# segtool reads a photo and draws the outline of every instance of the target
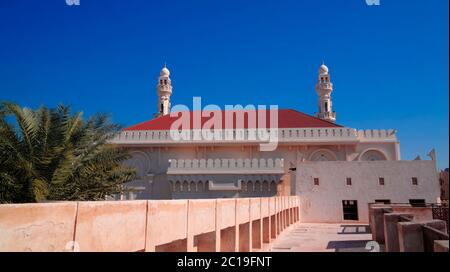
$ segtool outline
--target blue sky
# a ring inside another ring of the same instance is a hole
[[[448,167],[449,133],[449,109],[448,0],[381,0],[381,6],[367,6],[364,0],[250,0],[246,1],[224,0],[155,1],[143,0],[81,0],[81,6],[67,6],[64,0],[31,1],[27,0],[0,0],[0,100],[10,100],[33,108],[43,104],[51,106],[64,103],[89,115],[98,112],[109,112],[117,123],[128,126],[151,118],[156,109],[157,100],[155,86],[159,72],[165,61],[171,71],[174,88],[172,104],[192,104],[192,96],[201,96],[204,104],[277,104],[281,108],[292,108],[311,114],[316,112],[317,99],[314,89],[318,67],[324,59],[329,68],[334,85],[333,102],[339,124],[360,129],[395,128],[401,143],[402,159],[413,159],[418,154],[425,158],[428,151],[435,146],[440,168]]]

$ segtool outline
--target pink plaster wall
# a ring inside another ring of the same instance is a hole
[[[216,208],[216,200],[189,200],[189,223],[188,230],[196,234],[200,234],[215,231],[216,221],[215,222]]]
[[[6,204],[0,205],[0,251],[17,251],[21,252],[32,251],[65,251],[66,245],[74,239],[74,229],[77,206],[76,202],[68,203],[27,204]]]
[[[145,246],[146,219],[147,201],[107,201],[103,202],[77,202],[79,203],[76,227],[75,241],[80,245],[80,251],[137,251],[144,250]]]
[[[178,240],[186,238],[187,224],[187,214],[188,200],[152,200],[148,201],[147,224],[147,239],[146,243],[147,247],[146,251],[154,251],[156,246],[169,243],[175,240]]]
[[[220,210],[221,214],[220,219],[220,227],[223,229],[235,226],[236,222],[236,200],[234,199],[219,199],[217,200]]]
[[[248,198],[239,198],[241,199],[236,199],[237,203],[237,214],[238,224],[243,224],[249,222],[250,219],[249,216],[250,215],[249,208],[250,203]]]
[[[297,195],[284,197],[193,200],[107,201],[89,202],[72,202],[33,204],[8,204],[0,205],[0,251],[73,251],[71,245],[75,245],[75,251],[189,251],[213,251],[238,249],[243,240],[247,239],[247,245],[253,244],[260,248],[263,232],[260,228],[254,234],[234,231],[240,227],[250,226],[252,220],[269,219],[269,213],[281,217],[281,212],[287,213],[286,209],[294,207],[299,204]],[[239,248],[251,251],[251,247],[242,246]]]
[[[261,218],[261,199],[259,198],[252,198],[251,200],[250,198],[251,204],[251,214],[252,220],[257,220]]]

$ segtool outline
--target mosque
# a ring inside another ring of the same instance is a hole
[[[333,86],[328,67],[323,64],[319,67],[315,88],[318,98],[318,112],[314,116],[292,109],[217,109],[202,111],[190,110],[180,111],[171,109],[172,84],[168,68],[163,66],[157,84],[158,103],[155,118],[126,128],[113,139],[112,143],[128,149],[133,157],[128,163],[137,168],[137,179],[126,185],[134,190],[125,195],[121,195],[119,199],[186,199],[260,197],[291,195],[300,195],[300,214],[303,222],[368,222],[368,204],[376,202],[389,203],[409,203],[413,205],[439,202],[440,190],[434,152],[430,153],[431,160],[418,159],[411,161],[401,160],[400,145],[394,129],[373,129],[359,130],[338,124],[331,97]],[[269,137],[259,137],[261,132],[266,132]]]

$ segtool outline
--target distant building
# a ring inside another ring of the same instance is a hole
[[[158,102],[156,118],[124,129],[112,142],[129,149],[133,157],[128,163],[138,169],[138,179],[128,184],[137,191],[121,197],[125,199],[167,199],[253,197],[298,194],[301,198],[301,216],[308,222],[333,222],[350,220],[367,221],[367,205],[372,202],[411,203],[435,203],[440,194],[440,188],[436,173],[435,160],[401,161],[400,146],[395,130],[358,130],[337,124],[331,97],[333,88],[328,67],[323,64],[319,69],[317,82],[315,89],[318,96],[318,111],[315,117],[290,108],[277,110],[277,127],[268,129],[268,133],[275,133],[278,147],[272,151],[262,151],[260,147],[265,141],[252,137],[260,127],[249,121],[256,114],[250,110],[216,110],[206,111],[206,116],[197,116],[198,112],[180,112],[171,116],[171,106],[172,84],[169,70],[165,66],[161,71],[157,86]],[[187,140],[174,139],[173,134],[179,132],[172,128],[182,118],[187,118],[189,125]],[[211,138],[194,139],[209,122],[218,116],[223,121],[220,126],[215,125]],[[266,117],[269,121],[272,112],[258,110],[257,118]],[[226,122],[226,115],[234,118],[232,122]],[[239,123],[239,116],[245,122]]]
[[[439,174],[439,180],[441,188],[441,199],[447,201],[448,203],[449,197],[449,170],[447,167],[446,169],[441,171]]]

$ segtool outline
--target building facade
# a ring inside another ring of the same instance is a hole
[[[446,201],[448,204],[449,196],[449,170],[447,167],[445,170],[441,170],[439,174],[439,180],[441,188],[441,200]]]
[[[331,93],[333,88],[328,67],[323,64],[319,69],[317,82],[315,89],[318,96],[318,113],[313,116],[291,109],[269,110],[234,109],[230,110],[188,111],[171,112],[172,87],[169,70],[165,66],[161,71],[157,85],[158,103],[156,118],[127,128],[117,135],[113,143],[129,149],[133,157],[128,163],[137,168],[137,179],[127,184],[135,190],[121,199],[168,199],[252,197],[296,194],[304,198],[306,221],[325,221],[322,217],[314,215],[327,207],[339,207],[340,212],[334,210],[329,218],[344,219],[344,209],[350,210],[350,201],[358,200],[357,205],[366,209],[368,203],[387,198],[393,203],[419,199],[428,202],[435,202],[440,193],[435,161],[400,161],[400,145],[394,129],[359,130],[339,125],[336,121],[336,114],[332,109]],[[420,185],[411,190],[406,190],[406,183],[413,178],[417,178]],[[266,151],[261,146],[270,142],[276,138],[276,147]],[[352,179],[353,187],[341,187],[343,177]],[[372,184],[384,176],[386,185],[382,187]],[[349,220],[367,221],[367,216],[362,214]],[[189,125],[181,130],[177,125],[181,120]],[[269,133],[270,138],[258,137],[261,131]],[[312,188],[309,182],[322,184]],[[275,126],[271,126],[273,118],[277,121]],[[210,126],[211,120],[217,121],[214,126]],[[180,134],[187,137],[173,137]]]

